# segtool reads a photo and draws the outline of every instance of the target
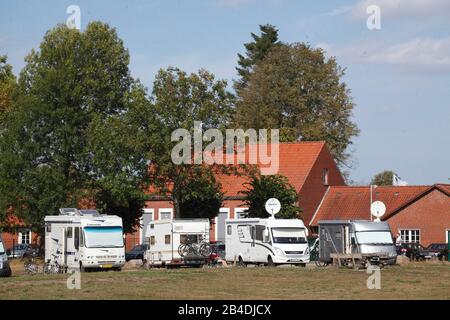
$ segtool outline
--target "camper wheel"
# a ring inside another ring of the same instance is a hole
[[[86,270],[80,261],[80,272],[86,272]]]
[[[240,256],[239,255],[238,264],[236,264],[240,267],[245,267],[247,266],[245,262],[244,262],[242,257]]]
[[[272,267],[276,266],[275,265],[271,256],[268,256],[267,261],[267,266]]]

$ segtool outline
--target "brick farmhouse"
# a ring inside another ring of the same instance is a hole
[[[287,177],[290,183],[296,190],[299,196],[298,205],[302,211],[302,218],[313,233],[317,231],[317,224],[319,220],[340,219],[370,219],[370,201],[380,200],[386,204],[387,212],[383,217],[390,225],[394,236],[408,242],[418,242],[424,245],[447,242],[450,229],[450,184],[437,184],[429,186],[380,186],[372,188],[368,186],[347,186],[340,171],[327,147],[325,142],[297,142],[295,143],[281,143],[279,147],[279,168],[278,173]],[[245,190],[248,180],[245,176],[219,175],[218,179],[221,183],[225,195],[223,205],[218,215],[212,222],[210,231],[212,240],[224,240],[224,223],[227,218],[239,218],[246,209],[240,191]],[[126,249],[145,242],[145,230],[150,221],[173,218],[173,205],[169,199],[151,196],[146,202],[140,228],[133,233],[126,236]],[[36,236],[24,227],[19,225],[16,233],[2,233],[6,248],[10,248],[13,243],[28,243],[36,241]]]

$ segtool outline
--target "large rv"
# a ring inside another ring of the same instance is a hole
[[[2,239],[1,234],[0,235],[0,277],[7,277],[11,276],[11,268],[10,268],[6,252]]]
[[[307,240],[308,232],[304,225],[303,221],[298,219],[278,219],[270,218],[266,219],[254,218],[248,218],[244,219],[226,219],[225,242],[226,260],[230,262],[236,262],[240,265],[253,264],[264,264],[268,265],[289,264],[297,264],[303,266],[310,261],[310,254]]]
[[[112,215],[101,215],[95,210],[79,210],[75,208],[61,208],[59,216],[45,216],[45,262],[52,266],[56,265],[62,268],[79,269],[83,271],[95,269],[107,269],[120,270],[125,263],[125,251],[122,224],[122,218]]]
[[[146,235],[148,239],[149,248],[144,255],[144,260],[147,267],[199,266],[203,265],[208,256],[210,224],[208,219],[178,219],[176,220],[165,220],[153,221],[147,226]]]
[[[318,222],[319,228],[319,259],[321,262],[328,263],[332,262],[331,254],[336,254],[349,255],[356,254],[361,255],[363,265],[372,264],[392,265],[396,263],[396,259],[397,255],[390,228],[388,223],[384,221],[346,220],[326,220]]]

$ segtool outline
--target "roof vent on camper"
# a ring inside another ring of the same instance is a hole
[[[100,216],[100,214],[97,210],[93,209],[81,209],[83,210],[78,210],[80,214],[81,215],[85,215]]]
[[[60,215],[73,216],[77,214],[78,212],[79,211],[75,208],[61,208],[59,209]]]

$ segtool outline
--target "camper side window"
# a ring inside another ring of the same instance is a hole
[[[165,235],[165,244],[170,244],[170,240],[171,236],[169,235]]]
[[[83,247],[84,247],[84,236],[83,229],[81,228],[79,228],[79,236],[80,246]]]
[[[232,227],[233,226],[229,225],[227,227],[227,235],[231,235],[232,233]]]
[[[150,236],[150,245],[155,245],[155,236]]]
[[[51,225],[52,224],[48,223],[46,225],[46,232],[49,233],[51,232]]]
[[[68,238],[72,238],[73,234],[73,229],[72,227],[68,227],[66,231],[66,237]]]
[[[264,234],[265,226],[260,225],[256,225],[256,229],[255,238],[258,242],[259,241],[263,242],[264,240]]]
[[[79,227],[75,227],[74,233],[75,231],[74,238],[74,245],[75,249],[79,250]]]

